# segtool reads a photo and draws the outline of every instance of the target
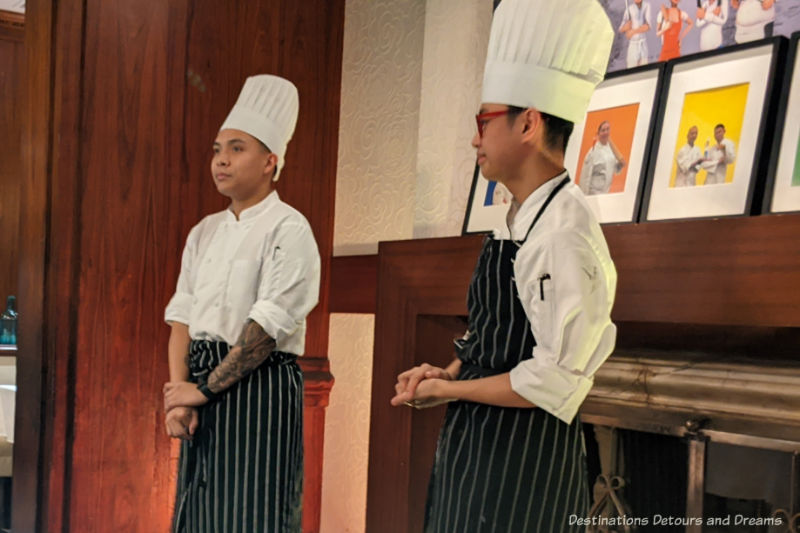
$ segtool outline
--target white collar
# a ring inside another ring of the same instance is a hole
[[[507,227],[511,238],[518,239],[523,239],[535,217],[542,205],[553,190],[564,178],[568,176],[568,172],[566,170],[552,178],[541,185],[528,196],[521,205],[514,198],[508,213],[506,221]]]
[[[270,194],[256,204],[245,209],[239,214],[239,222],[258,217],[280,201],[277,190],[273,190]],[[230,205],[226,211],[226,221],[233,222],[237,221]]]

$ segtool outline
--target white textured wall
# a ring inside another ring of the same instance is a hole
[[[321,533],[362,533],[365,529],[368,445],[374,321],[374,315],[356,315],[332,314],[330,320],[329,356],[331,361],[331,371],[335,378],[335,383],[330,396],[330,402],[326,412],[321,521]]]
[[[376,254],[378,241],[411,238],[413,229],[416,158],[425,12],[425,0],[346,0],[334,241],[334,255]],[[333,314],[330,318],[329,356],[335,381],[326,415],[321,518],[321,533],[362,533],[365,528],[369,421],[374,325],[374,316]]]
[[[346,0],[339,147],[334,236],[334,256],[376,253],[378,241],[460,235],[475,157],[469,143],[474,131],[474,115],[479,102],[480,86],[491,15],[491,0]],[[326,415],[321,518],[321,533],[363,533],[365,526],[367,467],[374,316],[333,314],[330,319],[329,357],[335,381]]]
[[[345,22],[334,238],[334,255],[348,255],[376,253],[378,240],[408,239],[412,236],[413,220],[414,176],[416,169],[416,161],[425,4],[424,0],[346,0]]]
[[[476,131],[474,116],[479,106],[483,70],[491,21],[492,7],[490,1],[428,0],[426,6],[417,161],[417,177],[414,212],[414,227],[413,234],[414,238],[453,236],[461,234],[462,226],[475,164],[475,152],[470,143]]]

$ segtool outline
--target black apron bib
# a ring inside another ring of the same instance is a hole
[[[449,405],[439,439],[428,491],[425,532],[429,533],[478,532],[518,533],[527,532],[551,533],[584,530],[585,526],[570,525],[570,515],[586,518],[589,505],[584,443],[581,424],[577,419],[568,425],[540,408],[526,409],[496,407],[478,403],[459,401]],[[508,372],[523,360],[530,358],[535,344],[530,324],[519,299],[514,276],[513,265],[517,252],[553,198],[570,181],[567,176],[554,188],[538,212],[522,241],[486,239],[469,288],[468,300],[470,337],[456,342],[457,355],[463,361],[458,380],[474,379]]]

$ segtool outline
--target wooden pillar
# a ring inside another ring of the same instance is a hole
[[[334,381],[329,369],[329,362],[327,358],[305,357],[300,360],[300,365],[303,370],[305,383],[304,420],[304,452],[305,456],[304,477],[303,523],[302,527],[303,533],[313,533],[318,532],[320,527],[321,495],[323,465],[325,414],[325,410],[328,405],[330,392]]]

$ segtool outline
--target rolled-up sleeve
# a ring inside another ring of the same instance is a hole
[[[166,323],[177,322],[188,325],[190,320],[191,310],[193,301],[192,272],[193,265],[197,251],[197,226],[190,231],[183,251],[181,263],[181,267],[176,287],[176,291],[170,300],[165,310],[165,319]]]
[[[304,328],[306,317],[318,302],[320,277],[320,259],[315,239],[309,225],[292,222],[285,222],[276,230],[276,234],[269,247],[264,250],[257,296],[257,300],[250,309],[248,317],[256,322],[281,346],[288,337],[300,332],[298,328]],[[283,348],[291,351],[292,346]]]
[[[616,328],[610,319],[616,285],[616,274],[613,264],[607,254],[599,253],[585,237],[573,232],[549,234],[543,242],[528,243],[520,249],[514,266],[516,281],[522,305],[530,321],[536,344],[531,358],[520,362],[510,373],[512,389],[532,403],[568,423],[573,420],[580,406],[592,387],[594,374],[614,349]]]

